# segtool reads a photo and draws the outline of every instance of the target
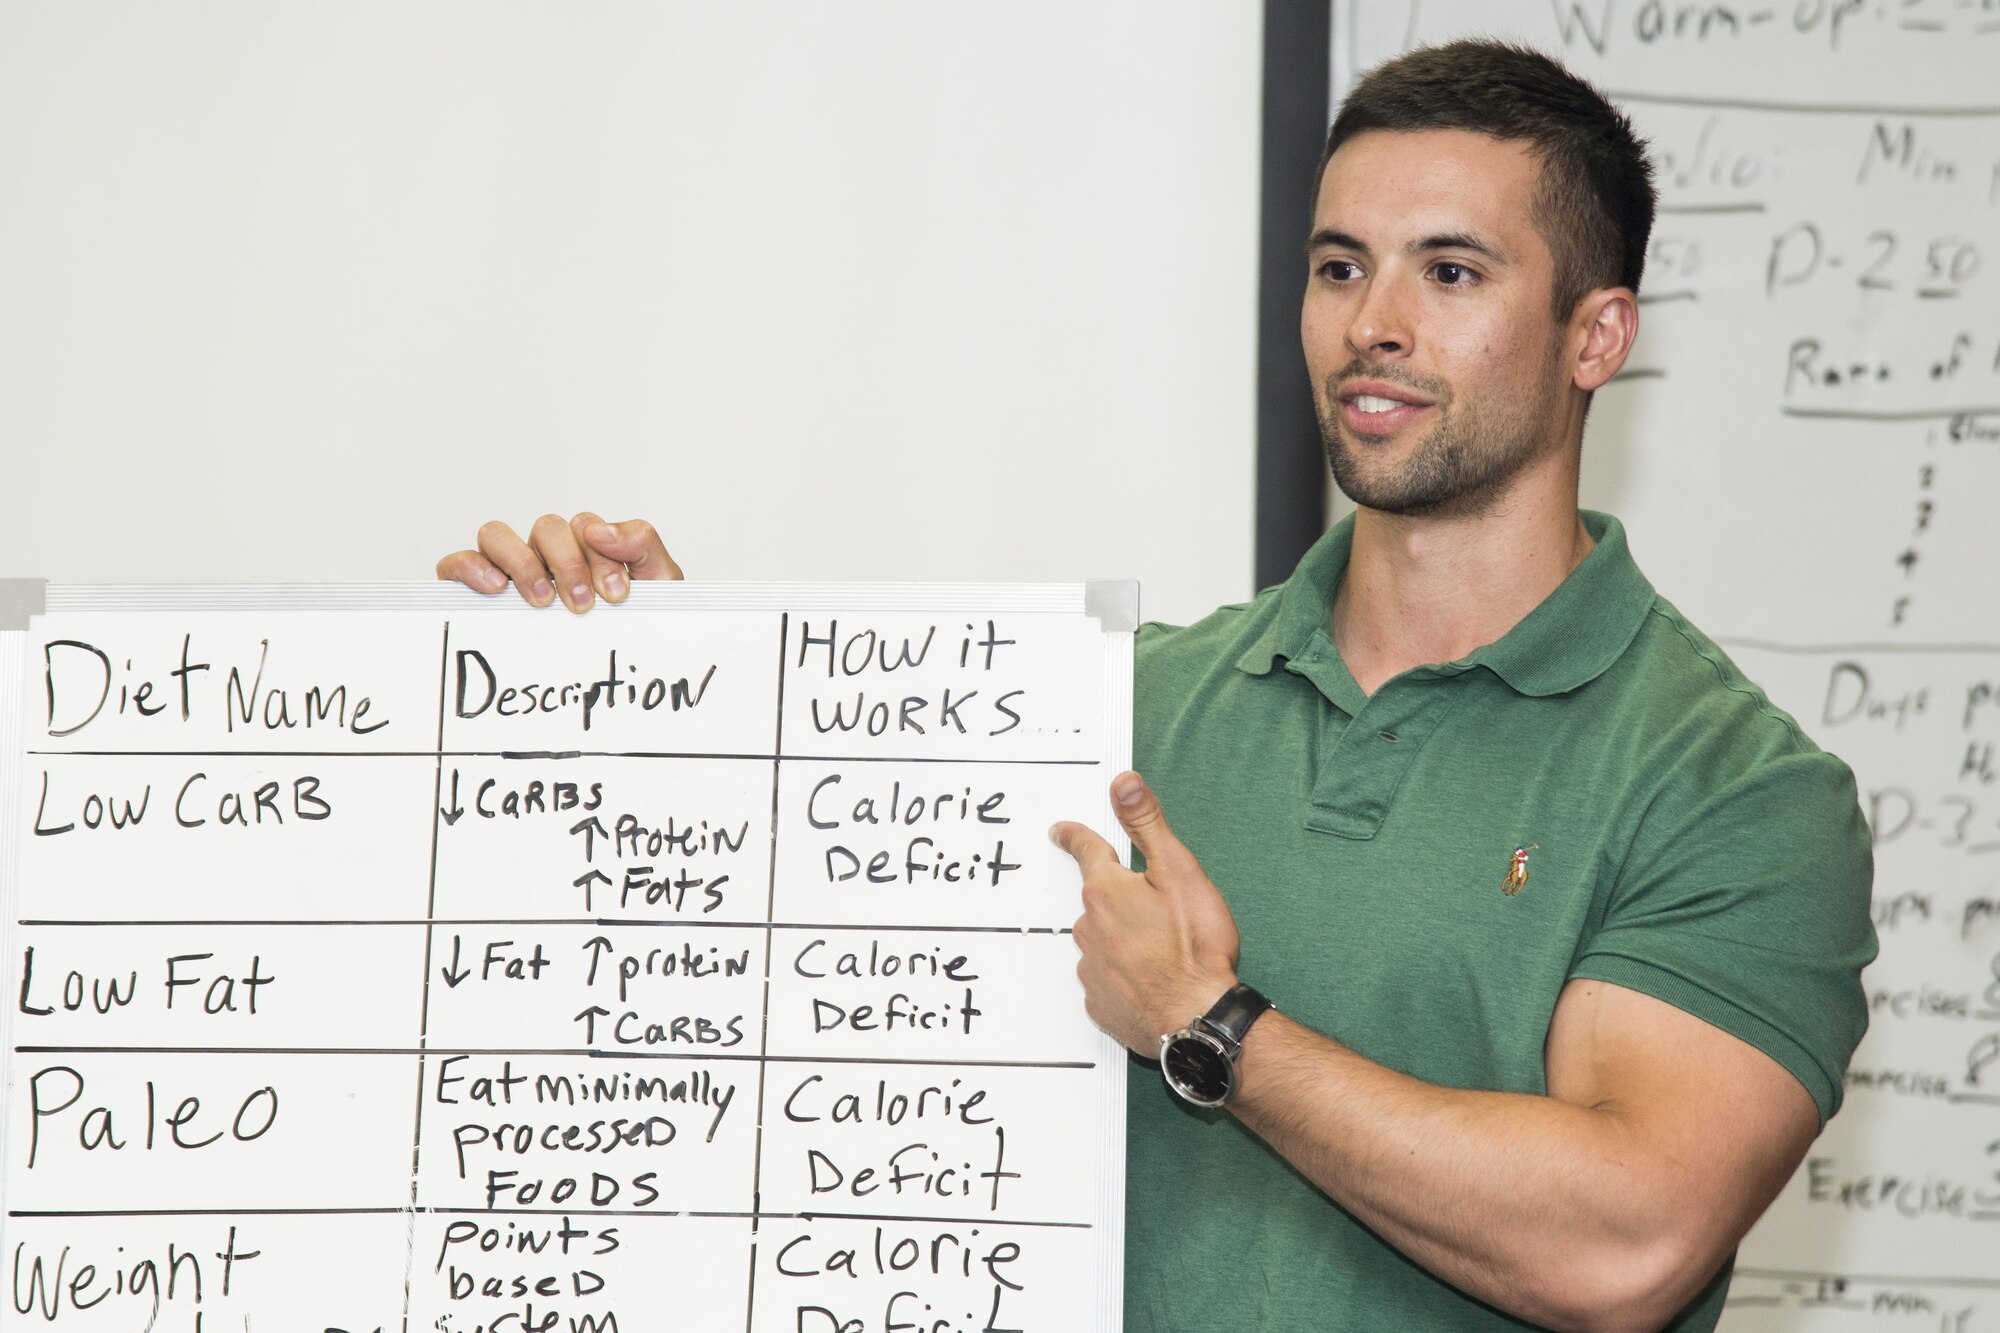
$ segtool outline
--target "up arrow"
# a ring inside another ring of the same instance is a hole
[[[470,968],[456,970],[460,961],[462,937],[454,933],[453,940],[453,959],[442,970],[443,977],[448,987],[454,988],[470,976]]]
[[[613,882],[610,876],[592,868],[573,882],[573,886],[584,888],[586,900],[585,909],[587,913],[592,911],[591,896],[596,882],[601,882],[608,886]]]
[[[593,814],[574,826],[570,831],[573,835],[580,833],[585,835],[587,860],[594,860],[594,843],[596,838],[608,836],[607,830]]]
[[[451,782],[451,791],[449,808],[440,807],[440,814],[446,826],[453,826],[465,812],[460,804],[458,795],[459,783],[459,771],[454,767]]]

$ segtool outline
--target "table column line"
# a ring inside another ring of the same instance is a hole
[[[789,612],[781,612],[778,641],[778,673],[772,755],[771,821],[767,871],[767,898],[764,916],[764,964],[760,1008],[757,1105],[757,1116],[753,1148],[753,1163],[747,1286],[745,1306],[745,1333],[751,1333],[754,1317],[759,1234],[761,1225],[761,1155],[768,1048],[772,951],[775,945],[773,924],[778,853],[779,810],[786,661],[789,638]]]
[[[413,1235],[417,1224],[422,1112],[427,1070],[428,1006],[435,924],[435,899],[439,850],[446,691],[448,679],[450,621],[444,621],[441,636],[437,725],[433,797],[431,803],[432,828],[425,910],[425,934],[419,1022],[416,1092],[412,1138],[409,1196],[406,1218],[409,1230],[403,1294],[402,1333],[408,1333],[416,1248]]]

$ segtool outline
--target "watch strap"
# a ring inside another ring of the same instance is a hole
[[[1251,1025],[1264,1013],[1273,1007],[1272,1002],[1260,992],[1246,984],[1238,983],[1225,992],[1198,1022],[1227,1044],[1232,1058],[1241,1045]]]

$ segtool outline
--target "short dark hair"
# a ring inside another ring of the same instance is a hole
[[[1330,129],[1320,173],[1343,142],[1366,131],[1465,130],[1527,143],[1540,164],[1540,180],[1534,204],[1535,220],[1554,258],[1553,304],[1557,318],[1565,318],[1587,292],[1612,285],[1638,290],[1656,205],[1652,166],[1630,122],[1600,91],[1540,51],[1492,40],[1463,40],[1417,49],[1382,64],[1363,76],[1343,101]]]

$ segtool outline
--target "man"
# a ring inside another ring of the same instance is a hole
[[[1114,803],[1146,866],[1134,872],[1080,824],[1054,830],[1085,871],[1079,969],[1092,1018],[1143,1058],[1167,1054],[1172,1095],[1136,1060],[1129,1110],[1128,1329],[1712,1328],[1735,1245],[1787,1179],[1838,1100],[1843,1068],[1866,1023],[1858,971],[1873,955],[1868,840],[1846,767],[1816,749],[1643,579],[1616,520],[1576,508],[1586,406],[1629,354],[1654,194],[1640,144],[1605,99],[1542,55],[1490,43],[1461,43],[1402,56],[1358,84],[1332,127],[1315,207],[1301,329],[1334,476],[1360,509],[1313,548],[1287,584],[1185,629],[1147,628],[1138,648],[1137,773],[1113,781]],[[495,593],[511,580],[536,604],[622,597],[623,578],[679,575],[651,528],[582,517],[539,522],[527,543],[495,524],[438,572]]]

